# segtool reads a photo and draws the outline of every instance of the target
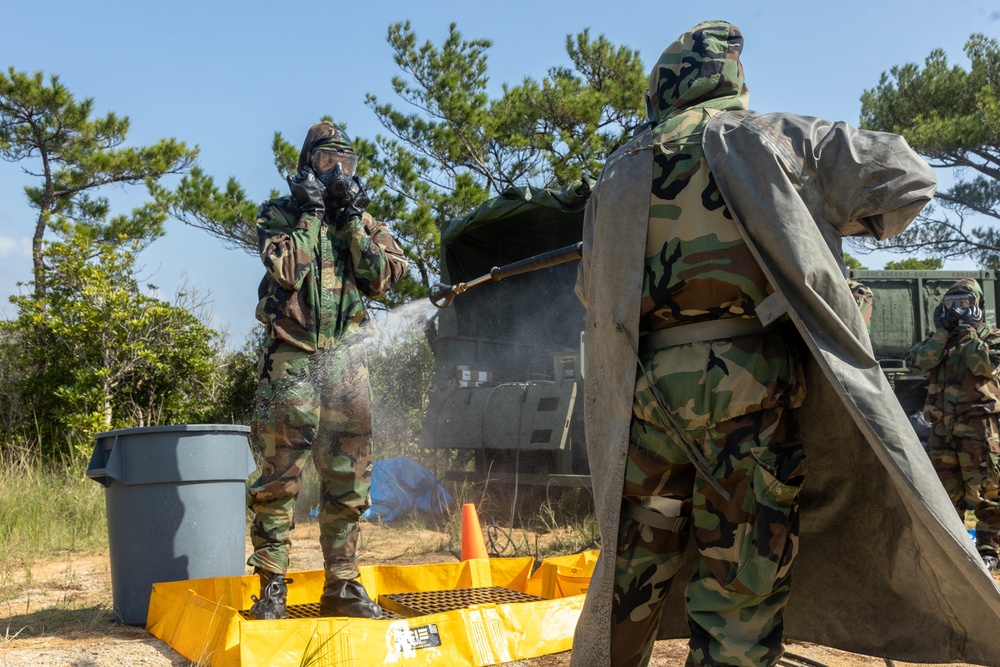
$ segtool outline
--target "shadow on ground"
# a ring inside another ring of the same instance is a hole
[[[90,637],[97,631],[103,636],[127,639],[149,636],[144,628],[128,626],[115,623],[111,609],[103,604],[72,609],[53,607],[0,619],[0,640],[6,639],[36,637],[57,637],[61,639],[68,640]]]

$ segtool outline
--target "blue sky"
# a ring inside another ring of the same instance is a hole
[[[171,136],[201,148],[199,164],[219,181],[235,175],[253,199],[264,199],[271,188],[285,187],[273,166],[269,145],[275,130],[297,145],[310,125],[327,113],[347,125],[350,135],[372,138],[383,129],[363,102],[366,92],[400,105],[389,83],[397,71],[386,37],[389,24],[409,19],[419,39],[439,43],[453,21],[466,39],[488,38],[491,85],[497,93],[504,82],[516,83],[526,75],[540,80],[550,67],[568,65],[564,40],[584,29],[637,50],[648,68],[676,36],[701,20],[721,18],[738,25],[745,35],[744,65],[753,108],[762,111],[790,111],[858,123],[861,93],[893,65],[923,60],[933,48],[944,48],[952,63],[966,64],[962,45],[974,31],[996,36],[1000,27],[1000,0],[823,2],[793,1],[704,3],[641,3],[582,0],[574,2],[395,1],[343,2],[190,2],[1,0],[0,67],[54,74],[79,98],[93,97],[96,114],[114,113],[131,118],[130,144],[143,145]],[[231,346],[238,346],[252,329],[257,287],[262,271],[257,257],[225,247],[208,234],[171,221],[166,235],[139,255],[147,281],[156,284],[168,299],[182,282],[208,294],[216,328],[229,332]],[[23,187],[32,182],[17,166],[0,161],[0,317],[15,312],[7,300],[30,275],[29,245],[36,214],[27,205]],[[144,187],[107,193],[122,213],[144,198]],[[891,256],[860,258],[869,268],[880,268]],[[971,264],[950,263],[945,268],[970,268]]]

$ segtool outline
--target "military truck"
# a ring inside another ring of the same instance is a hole
[[[873,291],[874,298],[870,333],[875,354],[906,414],[912,415],[922,408],[926,394],[927,382],[925,377],[911,373],[903,362],[907,350],[914,344],[925,339],[934,329],[933,312],[944,294],[956,281],[968,277],[975,278],[983,286],[985,303],[984,312],[985,321],[992,325],[996,323],[997,297],[994,271],[945,271],[849,270],[848,276],[869,286]]]
[[[447,224],[441,232],[441,279],[445,287],[462,286],[472,280],[478,286],[465,292],[453,291],[441,303],[434,343],[435,377],[421,436],[422,448],[471,451],[475,470],[448,473],[449,479],[490,479],[542,485],[589,486],[589,476],[582,423],[582,340],[585,312],[574,293],[578,262],[572,261],[492,282],[487,279],[495,269],[580,242],[584,210],[593,182],[586,179],[558,189],[512,188],[469,214]],[[933,330],[933,311],[946,290],[959,279],[973,276],[983,287],[986,301],[985,318],[991,325],[996,323],[997,293],[993,271],[850,271],[849,277],[871,286],[874,296],[871,336],[876,356],[907,415],[919,414],[926,394],[926,378],[909,372],[903,360],[907,350]]]
[[[480,285],[454,297],[439,313],[433,348],[435,363],[434,389],[424,418],[421,447],[472,451],[475,470],[448,473],[448,479],[489,479],[541,485],[590,486],[583,435],[582,416],[581,337],[586,313],[574,292],[578,261],[567,262]],[[593,182],[585,179],[561,188],[512,188],[471,213],[447,224],[441,231],[441,280],[446,286],[459,285],[488,274],[493,269],[581,242],[584,210]]]

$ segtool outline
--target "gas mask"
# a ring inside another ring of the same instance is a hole
[[[340,208],[348,205],[353,187],[358,158],[356,154],[329,149],[321,148],[313,151],[310,158],[312,168],[317,178],[326,186],[328,201]]]
[[[945,294],[940,305],[941,313],[940,318],[944,327],[950,332],[960,325],[978,327],[982,322],[983,314],[975,296],[969,293]]]

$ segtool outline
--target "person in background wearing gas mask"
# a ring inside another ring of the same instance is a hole
[[[356,558],[360,516],[370,504],[371,440],[370,390],[360,330],[368,318],[362,297],[377,298],[386,293],[409,266],[386,224],[376,222],[365,210],[370,200],[356,172],[357,159],[348,136],[332,122],[323,121],[310,128],[300,154],[297,174],[288,179],[291,195],[263,202],[257,217],[258,244],[265,273],[258,290],[257,317],[267,328],[261,356],[252,437],[264,456],[260,478],[249,488],[248,505],[255,515],[250,534],[254,550],[248,561],[260,578],[261,597],[253,596],[252,616],[256,619],[286,618],[287,572],[294,506],[307,457],[312,456],[320,481],[320,539],[325,563],[325,587],[320,601],[321,615],[381,618],[381,610],[360,584]]]
[[[873,311],[874,294],[870,287],[859,281],[852,279],[848,279],[847,282],[857,304],[867,330],[870,334],[871,328],[871,322]]]
[[[939,477],[961,517],[970,509],[976,516],[976,547],[988,569],[997,570],[1000,545],[1000,386],[997,375],[1000,362],[1000,330],[984,322],[982,289],[975,279],[961,279],[948,290],[934,312],[935,332],[909,350],[905,361],[913,370],[925,374],[930,380],[923,414],[932,427],[926,450]]]

